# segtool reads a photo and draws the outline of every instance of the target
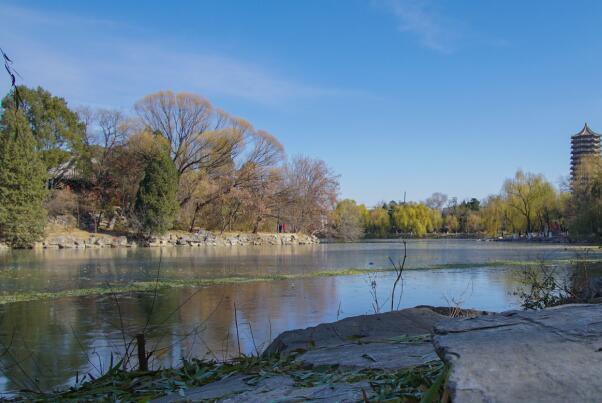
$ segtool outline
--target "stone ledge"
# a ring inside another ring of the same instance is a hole
[[[290,245],[308,245],[319,244],[319,239],[312,235],[291,233],[275,234],[250,234],[244,233],[221,235],[206,231],[200,231],[192,234],[172,233],[162,236],[155,236],[143,239],[137,237],[115,236],[95,233],[71,235],[50,235],[43,241],[35,244],[34,248],[55,249],[113,248],[120,247],[132,248],[140,246],[145,247],[180,247],[184,246],[191,247],[216,246],[267,246]],[[6,244],[0,243],[0,248],[7,248]]]

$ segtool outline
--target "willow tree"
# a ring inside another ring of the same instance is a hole
[[[545,208],[556,199],[557,193],[554,187],[541,175],[526,173],[519,169],[513,179],[507,179],[503,186],[503,197],[509,208],[514,214],[514,221],[520,220],[512,226],[516,228],[522,228],[528,233],[533,232],[539,224],[538,219],[543,213]]]
[[[411,233],[417,236],[424,236],[426,233],[435,231],[441,223],[440,214],[434,213],[434,210],[421,203],[407,203],[394,206],[393,211],[393,219],[396,226],[399,230],[405,233]]]
[[[390,234],[391,228],[391,220],[387,210],[381,207],[378,207],[370,210],[366,227],[367,231],[372,237],[381,238],[386,238]]]
[[[36,151],[36,143],[29,126],[27,120],[21,111],[5,110],[2,117],[0,136],[0,237],[13,247],[27,247],[42,237],[46,220],[46,213],[43,205],[47,195],[46,186],[46,170]]]
[[[489,196],[485,201],[483,206],[480,211],[480,215],[481,217],[483,230],[489,235],[496,236],[501,233],[502,235],[505,228],[506,220],[505,210],[507,207],[500,195],[496,195],[494,196]]]

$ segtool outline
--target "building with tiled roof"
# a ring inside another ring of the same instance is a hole
[[[601,135],[590,129],[586,122],[582,130],[571,137],[571,180],[575,180],[576,170],[582,158],[588,155],[596,155],[600,156],[600,141]]]

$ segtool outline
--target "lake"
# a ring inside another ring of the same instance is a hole
[[[241,352],[251,354],[261,350],[282,331],[310,326],[355,315],[374,312],[373,288],[383,310],[389,310],[393,272],[342,276],[323,276],[324,272],[348,269],[382,269],[390,267],[389,256],[396,262],[403,256],[403,245],[395,242],[365,243],[270,247],[180,247],[164,248],[6,251],[0,254],[0,293],[7,295],[36,292],[58,293],[71,290],[101,287],[108,283],[115,287],[136,282],[165,281],[190,282],[238,277],[252,278],[286,274],[305,276],[295,279],[219,284],[202,287],[161,288],[158,292],[105,294],[37,300],[0,305],[0,363],[3,375],[0,379],[0,390],[5,393],[24,387],[45,390],[72,383],[84,374],[96,376],[107,369],[113,352],[114,363],[134,335],[146,328],[149,350],[157,350],[150,359],[153,367],[176,365],[184,358],[195,357],[223,359]],[[520,274],[526,264],[540,260],[556,261],[562,269],[570,269],[569,260],[584,256],[580,249],[557,245],[474,241],[470,240],[410,240],[408,244],[408,257],[399,307],[410,307],[423,304],[440,306],[459,305],[465,308],[498,311],[519,308],[519,302],[512,292],[520,287]],[[599,259],[602,255],[598,250],[588,253],[588,258]]]

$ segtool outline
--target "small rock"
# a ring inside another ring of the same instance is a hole
[[[183,396],[176,394],[169,395],[158,399],[153,400],[153,403],[190,402],[197,402],[226,397],[226,396],[254,389],[254,388],[243,381],[249,377],[245,375],[236,375],[199,387],[190,389],[185,391]]]

